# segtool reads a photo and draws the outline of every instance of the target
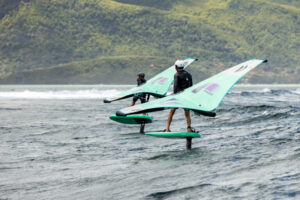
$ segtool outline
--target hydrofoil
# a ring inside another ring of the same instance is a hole
[[[140,124],[140,133],[144,133],[144,130],[145,124],[150,123],[152,123],[152,117],[151,117],[147,115],[136,115],[120,116],[112,115],[114,116],[110,116],[110,119],[119,123],[128,124]]]
[[[195,132],[149,132],[144,134],[147,135],[151,136],[164,138],[177,139],[186,139],[186,147],[187,149],[191,149],[192,147],[192,139],[195,138],[199,138],[202,136],[199,133]]]

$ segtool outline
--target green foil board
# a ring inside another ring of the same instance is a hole
[[[149,132],[144,134],[146,135],[158,137],[169,138],[181,138],[183,139],[191,137],[194,138],[199,138],[202,136],[198,133],[194,132]]]
[[[131,115],[127,116],[110,116],[110,119],[117,122],[125,124],[141,124],[152,123],[152,118],[150,116],[146,115]]]

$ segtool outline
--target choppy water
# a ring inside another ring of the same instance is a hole
[[[192,115],[192,125],[203,135],[202,139],[193,139],[193,150],[185,151],[185,141],[155,138],[138,134],[139,126],[118,124],[107,118],[118,109],[127,106],[130,102],[125,100],[111,104],[102,104],[102,97],[112,95],[127,88],[118,86],[0,86],[0,199],[172,199],[300,199],[300,86],[289,87],[269,86],[261,86],[235,87],[226,97],[220,107],[215,118]],[[152,114],[154,122],[146,127],[146,131],[165,129],[168,110]],[[186,125],[182,110],[177,110],[171,127],[172,131],[185,130]]]

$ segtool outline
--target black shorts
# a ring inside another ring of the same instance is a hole
[[[137,95],[133,96],[133,100],[135,103],[138,99],[139,101],[140,99],[141,103],[146,103],[146,97],[145,97],[142,95]]]
[[[190,109],[183,108],[185,112],[186,111],[190,111]],[[177,110],[179,108],[171,108]]]

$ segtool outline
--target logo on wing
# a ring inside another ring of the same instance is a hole
[[[243,65],[241,66],[237,69],[234,71],[237,73],[242,71],[248,68],[248,65]]]
[[[204,84],[192,90],[193,93],[197,93],[210,84],[211,83],[207,83],[205,84]]]
[[[193,93],[197,93],[201,91],[202,90],[207,93],[211,95],[213,95],[215,92],[220,86],[219,84],[215,83],[206,83],[192,90]]]
[[[205,88],[205,91],[212,93],[213,93],[218,89],[220,85],[215,83],[211,83],[210,85]]]
[[[181,104],[181,102],[180,104],[176,98],[171,98],[173,99],[170,99],[160,103],[162,105],[177,105]]]

